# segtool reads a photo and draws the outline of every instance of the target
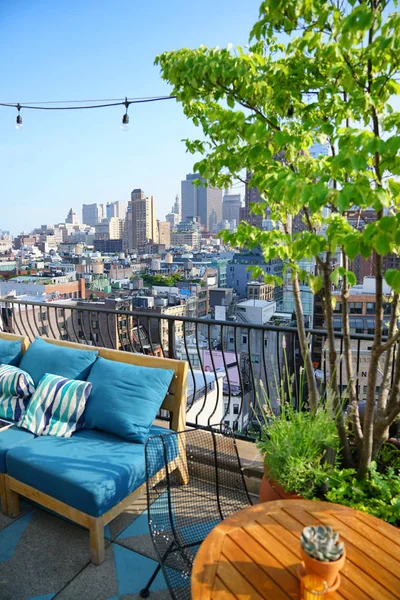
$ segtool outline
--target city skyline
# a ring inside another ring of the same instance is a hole
[[[0,3],[0,50],[9,58],[0,65],[2,87],[1,102],[12,102],[153,96],[170,94],[171,90],[161,79],[158,67],[153,65],[155,55],[168,49],[206,44],[211,47],[247,43],[248,31],[257,19],[259,3],[222,0],[217,3],[206,0],[198,6],[191,6],[191,20],[187,19],[186,3],[176,0],[167,5],[157,0],[151,5],[126,5],[123,11],[110,10],[110,4],[104,0],[79,3],[75,0],[50,5],[43,0],[40,4]],[[182,139],[202,135],[186,118],[179,104],[172,100],[167,102],[135,105],[129,107],[129,132],[120,131],[123,111],[120,106],[101,110],[48,112],[22,109],[23,125],[21,132],[15,129],[16,109],[4,107],[0,111],[0,128],[2,135],[0,146],[0,204],[2,211],[0,227],[15,234],[42,224],[62,221],[71,207],[79,213],[82,204],[128,201],[133,188],[138,185],[156,198],[156,213],[163,218],[169,213],[184,174],[192,171],[197,157],[187,153]]]

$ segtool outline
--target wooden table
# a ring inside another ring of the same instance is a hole
[[[304,500],[280,500],[257,505],[236,513],[215,527],[201,545],[194,563],[191,583],[193,600],[231,600],[236,599],[267,600],[298,600],[300,596],[297,572],[301,560],[299,536],[304,526],[321,524],[330,526],[339,532],[346,546],[347,558],[345,566],[341,572],[341,584],[338,590],[324,596],[328,600],[400,600],[400,530],[376,518],[343,506],[324,502]]]

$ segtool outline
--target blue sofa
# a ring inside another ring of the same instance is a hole
[[[99,565],[104,559],[104,526],[122,512],[145,490],[146,480],[144,451],[146,439],[154,434],[166,433],[166,429],[153,424],[140,442],[130,441],[112,432],[102,430],[98,427],[80,429],[70,437],[37,436],[16,426],[0,432],[0,489],[3,512],[12,517],[19,515],[19,495],[23,496],[89,529],[92,562]],[[162,407],[171,414],[170,426],[174,431],[185,429],[187,386],[187,363],[170,359],[159,358],[55,340],[44,340],[48,343],[70,349],[85,349],[98,352],[99,359],[159,369],[173,369],[174,375]],[[170,444],[170,469],[178,468],[182,484],[187,481],[184,450]],[[155,483],[164,476],[160,461],[160,469],[150,474]],[[91,409],[90,416],[88,410],[88,424],[99,416]],[[23,355],[29,346],[27,339],[21,339]],[[104,429],[108,429],[107,412],[103,419]],[[118,426],[117,407],[115,411],[115,422]],[[39,374],[31,373],[33,378],[39,378]],[[46,345],[43,354],[46,363]]]

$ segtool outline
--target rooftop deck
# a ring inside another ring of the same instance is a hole
[[[0,600],[78,600],[127,600],[140,598],[139,593],[147,582],[156,565],[153,547],[148,528],[145,494],[106,527],[106,558],[102,565],[96,567],[90,560],[89,532],[84,529],[31,504],[24,503],[19,518],[12,519],[0,513]],[[152,586],[151,599],[158,600],[171,598],[161,572]]]

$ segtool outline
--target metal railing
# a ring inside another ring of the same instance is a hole
[[[284,395],[291,395],[297,403],[307,401],[307,385],[301,385],[302,363],[297,328],[290,326],[256,325],[231,321],[220,321],[162,314],[151,309],[129,311],[130,301],[121,309],[113,310],[95,302],[69,300],[54,302],[37,302],[0,298],[0,330],[26,336],[32,341],[38,336],[127,351],[187,360],[189,365],[189,389],[187,405],[187,425],[202,427],[218,423],[223,427],[228,427],[244,438],[254,438],[260,429],[257,414],[261,412],[267,396],[273,408],[276,408]],[[358,399],[362,400],[366,391],[366,375],[373,335],[352,334],[353,369],[357,377],[356,389]],[[323,393],[329,378],[325,350],[326,330],[308,329],[309,346],[314,362],[316,377]],[[342,358],[343,348],[343,335],[337,331],[338,376],[340,392],[345,399],[347,380]]]

